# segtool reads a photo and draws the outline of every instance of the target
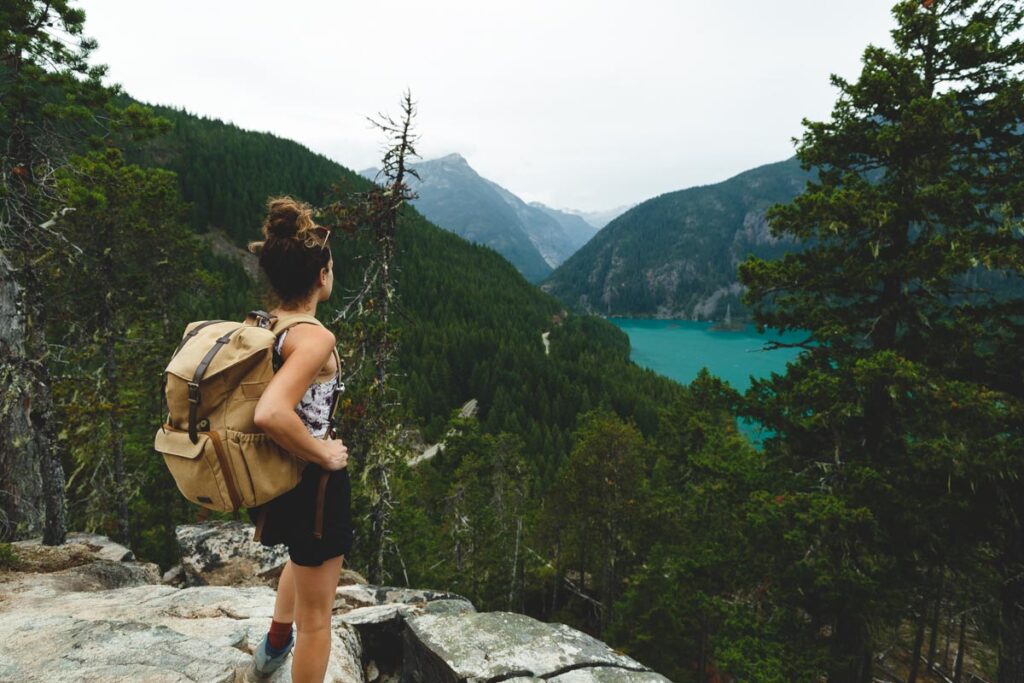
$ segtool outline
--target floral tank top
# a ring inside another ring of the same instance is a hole
[[[314,437],[321,438],[325,435],[330,425],[330,412],[335,394],[343,390],[344,386],[340,379],[340,368],[333,379],[322,383],[314,381],[307,390],[295,409],[303,423]],[[281,348],[288,329],[280,334],[275,349],[275,371],[283,362],[281,355]]]

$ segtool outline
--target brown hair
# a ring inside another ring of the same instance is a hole
[[[249,242],[248,247],[249,251],[259,256],[259,262],[281,304],[286,307],[306,299],[314,289],[321,269],[327,267],[331,259],[330,247],[325,245],[327,235],[323,235],[313,219],[311,206],[287,196],[269,197],[267,204],[267,212],[261,230],[265,240]]]

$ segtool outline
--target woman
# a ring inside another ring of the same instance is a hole
[[[341,379],[334,355],[335,337],[328,329],[314,323],[296,324],[280,334],[275,347],[275,375],[264,391],[255,409],[255,424],[285,450],[307,462],[299,485],[285,494],[247,512],[254,523],[266,509],[261,538],[262,545],[286,544],[290,555],[280,576],[270,630],[254,652],[255,668],[259,673],[271,673],[282,665],[294,645],[291,679],[296,683],[322,682],[328,665],[331,642],[331,614],[344,556],[351,550],[352,532],[346,446],[338,439],[323,439],[329,427],[331,401]],[[329,231],[315,224],[309,206],[288,197],[273,197],[268,203],[268,214],[262,227],[263,241],[249,243],[249,250],[259,255],[260,264],[280,302],[270,313],[280,317],[301,313],[315,315],[317,304],[330,298],[333,285],[333,259],[327,243]],[[325,495],[322,536],[317,540],[312,533],[317,484],[324,469],[330,472]],[[315,381],[325,376],[334,377],[328,381]],[[293,635],[293,620],[298,634]]]

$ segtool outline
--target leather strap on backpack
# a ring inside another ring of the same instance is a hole
[[[261,538],[262,531],[265,525],[268,513],[268,509],[266,505],[263,505],[259,511],[255,528],[253,540],[259,542]]]
[[[201,399],[199,384],[214,357],[220,349],[230,341],[231,336],[244,326],[239,326],[229,331],[216,340],[215,344],[211,347],[197,367],[192,380],[188,382],[188,394],[189,410],[188,427],[189,437],[193,444],[198,443],[197,416],[197,410]]]
[[[319,482],[316,512],[315,524],[313,536],[319,540],[322,536],[324,502],[327,483],[331,473],[330,471],[325,471],[321,473]],[[338,363],[337,378],[337,384],[332,395],[332,402],[328,414],[328,428],[323,437],[326,441],[333,431],[333,419],[335,411],[339,401],[341,390],[341,366],[340,359],[335,348],[335,354]]]
[[[183,336],[182,340],[176,348],[171,357],[171,362],[173,360],[189,340],[196,336],[202,329],[210,325],[228,321],[222,320],[210,320],[199,323]],[[167,374],[165,371],[161,376],[161,388],[160,390],[163,412],[168,414],[168,418],[165,422],[170,423],[170,416],[167,401],[166,391],[167,379]]]

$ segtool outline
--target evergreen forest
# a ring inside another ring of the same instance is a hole
[[[15,0],[0,7],[0,177],[0,542],[36,537],[57,546],[71,529],[104,533],[165,570],[178,562],[175,526],[203,519],[247,519],[201,509],[182,497],[152,441],[164,418],[161,375],[188,322],[237,319],[274,303],[246,243],[257,238],[269,196],[292,195],[331,217],[357,217],[331,237],[335,294],[317,310],[352,366],[361,352],[390,359],[387,401],[370,371],[351,375],[335,425],[349,444],[356,540],[346,565],[378,584],[453,590],[483,610],[512,610],[586,631],[675,681],[817,682],[932,681],[1024,683],[1024,285],[1024,6],[1011,0],[900,0],[892,6],[892,48],[866,47],[857,80],[833,79],[837,98],[828,121],[805,121],[796,156],[759,196],[774,241],[801,247],[739,254],[741,293],[728,295],[761,327],[807,332],[797,361],[741,394],[706,371],[685,386],[632,363],[627,335],[599,316],[576,312],[587,274],[563,265],[570,302],[529,283],[503,256],[428,223],[407,201],[390,205],[394,246],[386,299],[361,300],[358,316],[347,307],[369,279],[379,245],[348,205],[382,190],[343,166],[297,143],[171,107],[142,103],[104,81],[105,67],[94,63],[85,13],[68,0]],[[586,247],[599,250],[618,222],[649,221],[663,242],[675,231],[661,203],[619,218]],[[658,307],[636,273],[625,272],[622,305]],[[771,435],[755,446],[736,427],[740,418],[763,424]],[[739,206],[750,188],[739,181],[725,188],[738,196],[708,199]],[[691,303],[712,290],[688,292],[682,281],[669,295]],[[711,242],[716,225],[685,234]],[[723,264],[737,256],[726,243],[716,253]],[[663,243],[634,243],[637,253]]]

